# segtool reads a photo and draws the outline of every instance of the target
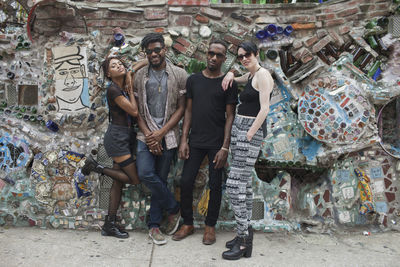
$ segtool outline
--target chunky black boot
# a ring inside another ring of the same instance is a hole
[[[105,220],[105,224],[103,225],[101,234],[104,236],[113,236],[119,238],[128,238],[129,236],[130,235],[126,232],[121,230],[117,225],[116,220],[116,216],[114,215],[108,216],[110,215],[106,215]]]
[[[247,242],[249,238],[248,236],[246,237],[237,237],[237,240],[234,245],[230,250],[223,252],[222,257],[227,260],[237,260],[241,258],[243,256],[247,258],[251,257],[252,251],[252,244]],[[240,248],[243,247],[242,249]]]
[[[232,248],[236,242],[237,242],[238,238],[236,235],[235,238],[231,240],[226,242],[226,248],[231,249],[232,249]]]
[[[103,174],[103,171],[104,167],[94,160],[90,154],[88,157],[86,157],[85,163],[81,170],[82,174],[87,175],[88,175],[93,171],[100,174]]]
[[[235,238],[231,240],[226,242],[226,248],[227,248],[231,249],[237,241],[238,236],[235,236]],[[248,230],[249,235],[248,242],[249,240],[251,244],[253,240],[253,229],[251,225],[249,225]]]

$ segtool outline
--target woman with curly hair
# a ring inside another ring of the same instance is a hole
[[[114,236],[118,238],[125,238],[129,237],[128,233],[122,230],[116,223],[116,215],[120,203],[122,191],[124,184],[139,184],[135,160],[134,158],[135,152],[136,133],[133,126],[134,119],[138,114],[138,107],[133,92],[133,72],[128,72],[122,61],[116,57],[108,57],[102,64],[104,75],[111,82],[107,89],[107,98],[109,109],[109,115],[110,123],[104,137],[104,147],[108,156],[113,159],[113,168],[108,168],[100,165],[90,156],[86,158],[86,162],[82,169],[82,174],[87,175],[92,171],[109,176],[114,180],[111,188],[108,215],[106,216],[102,231],[102,236]],[[148,63],[144,61],[135,65],[133,69],[137,70]]]

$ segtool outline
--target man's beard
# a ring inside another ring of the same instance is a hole
[[[160,67],[163,63],[165,59],[164,57],[160,57],[160,62],[157,64],[153,64],[150,60],[149,62],[150,66],[154,68],[156,68]]]
[[[207,67],[210,71],[214,71],[218,70],[218,67],[216,66],[208,65]]]

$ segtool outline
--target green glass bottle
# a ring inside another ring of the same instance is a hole
[[[371,36],[368,36],[368,42],[371,47],[371,48],[376,49],[378,46],[378,44],[374,36],[373,35],[369,35]]]
[[[377,20],[375,19],[370,21],[366,24],[365,28],[368,29],[373,29],[377,24]]]
[[[380,60],[376,60],[368,72],[367,76],[371,78],[375,73],[380,66],[381,65],[381,61]]]
[[[261,61],[264,61],[266,57],[265,54],[264,50],[260,49],[259,56]]]

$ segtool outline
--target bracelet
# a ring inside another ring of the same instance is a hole
[[[224,147],[221,147],[221,150],[228,151],[229,153],[229,149]]]

